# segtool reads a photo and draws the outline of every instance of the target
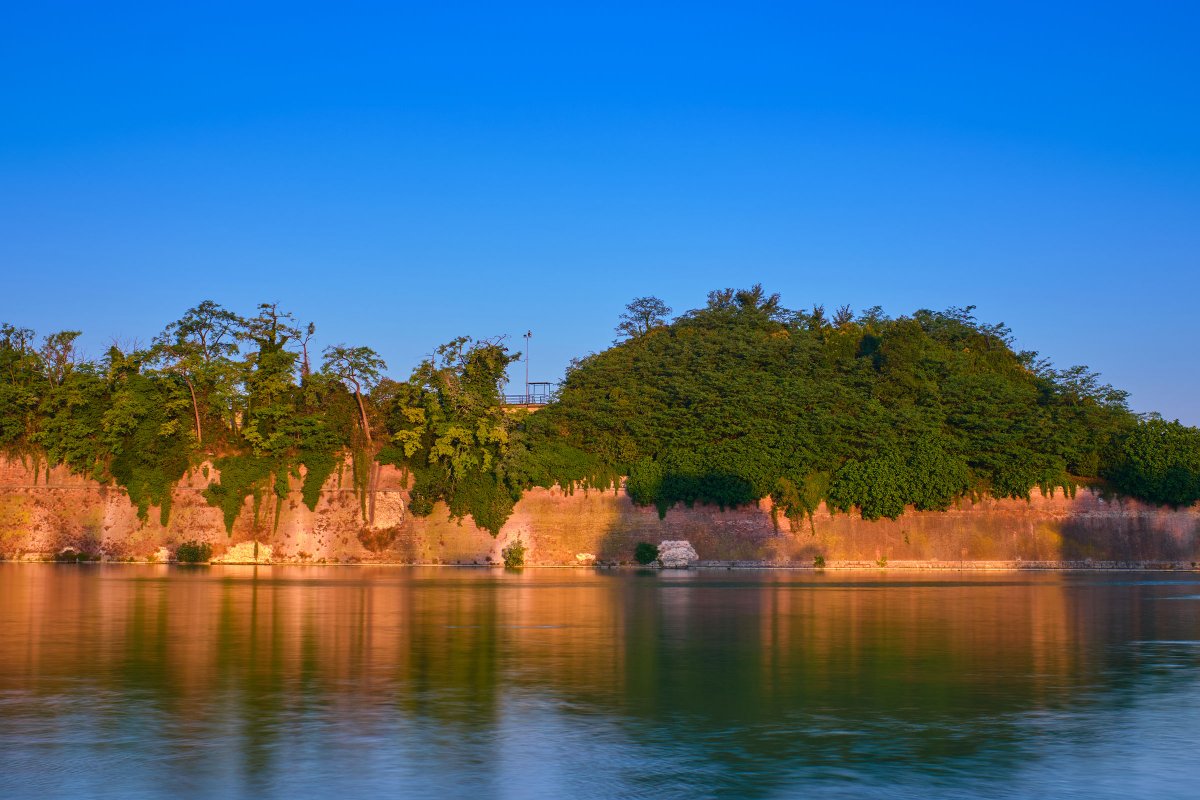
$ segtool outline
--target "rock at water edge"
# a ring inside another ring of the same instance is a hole
[[[699,560],[698,554],[688,541],[663,541],[659,546],[659,563],[665,568],[684,568]]]
[[[245,541],[231,547],[221,556],[210,559],[213,564],[242,564],[270,563],[272,559],[272,546],[264,543],[257,543],[257,560],[255,556],[255,549],[256,543],[252,541]]]

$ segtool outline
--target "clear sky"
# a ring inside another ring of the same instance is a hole
[[[1200,290],[1200,3],[1075,3],[543,3],[71,3],[6,1],[0,22],[0,319],[43,330],[81,327],[92,355],[113,339],[146,341],[189,306],[209,297],[245,313],[269,299],[316,323],[322,343],[372,344],[400,378],[433,346],[457,335],[533,334],[532,379],[557,380],[569,358],[606,347],[621,307],[636,295],[658,294],[679,312],[703,304],[708,289],[762,283],[792,307],[881,304],[892,314],[975,303],[983,320],[1009,323],[1023,348],[1037,349],[1061,366],[1084,362],[1132,394],[1133,407],[1200,425],[1196,313]]]

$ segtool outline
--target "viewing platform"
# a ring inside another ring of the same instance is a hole
[[[535,409],[549,404],[554,399],[550,383],[544,382],[528,383],[527,394],[509,394],[503,395],[503,402],[506,409],[514,409],[518,408],[529,409]]]
[[[550,393],[536,394],[529,394],[503,395],[503,402],[505,409],[536,409],[549,404],[552,400]]]

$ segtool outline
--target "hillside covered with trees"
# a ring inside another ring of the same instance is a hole
[[[820,503],[867,518],[896,517],[907,508],[942,510],[969,493],[1027,499],[1035,487],[1073,490],[1082,483],[1160,504],[1189,505],[1200,499],[1200,429],[1130,412],[1125,395],[1082,366],[1059,370],[1033,352],[1015,352],[1009,329],[976,320],[972,307],[889,318],[880,308],[792,311],[757,287],[710,292],[706,306],[677,316],[656,298],[637,298],[620,318],[614,346],[572,364],[553,403],[535,413],[505,409],[502,392],[508,367],[519,358],[500,340],[460,338],[441,346],[403,382],[386,378],[384,361],[370,347],[335,345],[312,352],[316,328],[267,303],[246,318],[207,300],[166,326],[149,347],[112,347],[97,361],[78,357],[75,330],[44,335],[6,324],[0,327],[0,449],[37,466],[64,464],[74,472],[123,487],[144,518],[156,507],[164,523],[169,517],[171,490],[187,471],[211,460],[221,474],[206,495],[231,525],[247,499],[281,502],[291,477],[302,478],[304,502],[314,508],[323,483],[348,459],[366,518],[379,463],[395,464],[410,476],[412,513],[430,514],[443,502],[449,514],[497,532],[524,491],[534,486],[615,487],[625,475],[631,499],[666,512],[677,503],[747,504],[768,496],[793,520],[811,514]]]

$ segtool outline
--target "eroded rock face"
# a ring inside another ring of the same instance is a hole
[[[700,559],[697,552],[688,541],[678,540],[680,541],[663,541],[659,546],[659,562],[665,568],[685,568]]]
[[[407,513],[407,479],[396,467],[383,466],[374,500],[374,522],[369,521],[372,502],[331,474],[313,511],[304,504],[299,480],[293,477],[287,497],[259,504],[247,498],[231,532],[226,530],[221,509],[209,505],[204,491],[218,476],[209,464],[188,473],[173,492],[171,515],[164,525],[156,508],[143,522],[123,489],[99,484],[59,466],[50,470],[0,456],[0,559],[52,560],[67,546],[89,558],[167,562],[182,542],[210,544],[217,559],[241,543],[269,545],[272,563],[336,563],[479,564],[500,562],[502,548],[519,537],[529,548],[526,564],[559,565],[607,564],[631,563],[638,543],[683,542],[707,561],[810,566],[819,555],[831,567],[838,563],[920,563],[936,567],[976,563],[1039,564],[1107,562],[1129,566],[1170,564],[1187,569],[1200,562],[1200,502],[1189,508],[1158,507],[1083,489],[1074,494],[1034,491],[1029,501],[983,497],[962,498],[946,511],[908,511],[896,520],[863,520],[856,514],[832,513],[822,505],[807,520],[795,521],[774,513],[769,499],[733,510],[701,505],[673,507],[663,519],[654,507],[636,506],[625,492],[534,488],[526,492],[498,536],[449,516],[444,506],[422,519]],[[666,552],[666,562],[685,566]]]

